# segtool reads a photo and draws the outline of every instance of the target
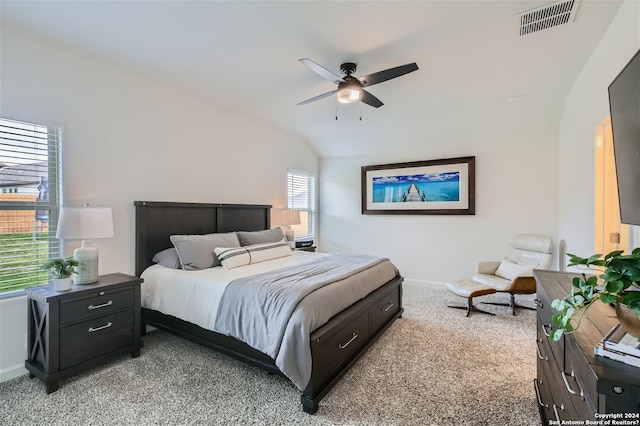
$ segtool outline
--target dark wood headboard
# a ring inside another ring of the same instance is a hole
[[[135,201],[135,263],[136,275],[140,276],[144,269],[151,265],[154,254],[164,249],[172,247],[170,236],[177,234],[185,234],[189,235],[221,232],[265,230],[270,228],[270,213],[271,205],[224,204]]]

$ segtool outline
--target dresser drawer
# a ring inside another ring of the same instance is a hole
[[[545,365],[545,369],[557,369],[557,363],[554,356],[549,343],[548,339],[539,333],[536,340],[536,349],[538,361],[538,365]]]
[[[567,339],[567,348],[564,372],[567,383],[564,385],[570,385],[568,390],[577,413],[580,418],[585,419],[594,419],[594,414],[598,412],[597,395],[597,379],[591,367],[585,359],[582,353],[575,343],[574,339]]]
[[[554,309],[551,306],[551,302],[546,294],[538,286],[537,290],[538,294],[538,297],[535,302],[537,309],[538,315],[544,323],[549,324],[552,317],[555,313]]]
[[[550,406],[548,410],[549,415],[548,420],[558,421],[561,425],[563,420],[577,420],[578,418],[573,405],[569,394],[567,391],[561,376],[562,372],[557,369],[545,370],[546,375],[552,395],[552,400],[549,404]],[[540,369],[540,364],[537,365]]]
[[[538,315],[537,328],[537,340],[549,349],[546,350],[549,351],[560,369],[563,369],[565,365],[564,359],[565,347],[565,336],[562,336],[559,341],[554,341],[549,338],[551,330],[551,322],[543,322],[542,318]]]
[[[547,376],[550,369],[549,361],[541,360],[539,356],[537,363],[537,376],[534,380],[534,387],[539,408],[544,426],[549,424],[548,420],[553,418],[552,408],[553,404],[553,396],[550,382]]]
[[[400,309],[400,289],[398,287],[378,301],[377,301],[370,311],[370,332],[376,332]]]
[[[132,309],[114,314],[104,316],[60,329],[60,370],[64,369],[118,349],[133,344],[135,340],[134,333],[134,313]]]
[[[60,324],[64,325],[89,319],[98,317],[134,306],[134,289],[128,289],[122,291],[112,292],[101,294],[96,291],[96,296],[61,304],[60,317]]]

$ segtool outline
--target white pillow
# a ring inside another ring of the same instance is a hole
[[[501,263],[495,273],[495,275],[509,280],[513,280],[519,276],[532,276],[532,271],[533,267],[525,265],[520,265],[509,260],[505,258]]]
[[[292,252],[287,242],[283,240],[282,241],[260,244],[256,244],[242,247],[222,248],[215,248],[214,251],[224,268],[229,269],[273,259],[292,255]]]

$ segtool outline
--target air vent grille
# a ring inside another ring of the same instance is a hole
[[[537,8],[526,11],[517,15],[517,29],[518,35],[522,36],[550,28],[568,23],[573,21],[580,0],[562,0]]]

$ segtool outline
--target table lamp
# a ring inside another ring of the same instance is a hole
[[[91,239],[113,237],[114,233],[111,208],[94,208],[87,206],[79,208],[62,207],[60,213],[56,235],[56,238],[64,240],[82,239],[82,246],[75,249],[73,257],[80,262],[80,266],[76,268],[76,273],[73,274],[73,280],[74,284],[88,284],[98,281],[98,249],[92,245]]]
[[[297,210],[287,210],[289,209],[280,211],[280,224],[285,226],[284,232],[287,241],[292,249],[295,248],[294,231],[291,227],[291,225],[298,225],[301,223],[300,216],[300,212]]]

